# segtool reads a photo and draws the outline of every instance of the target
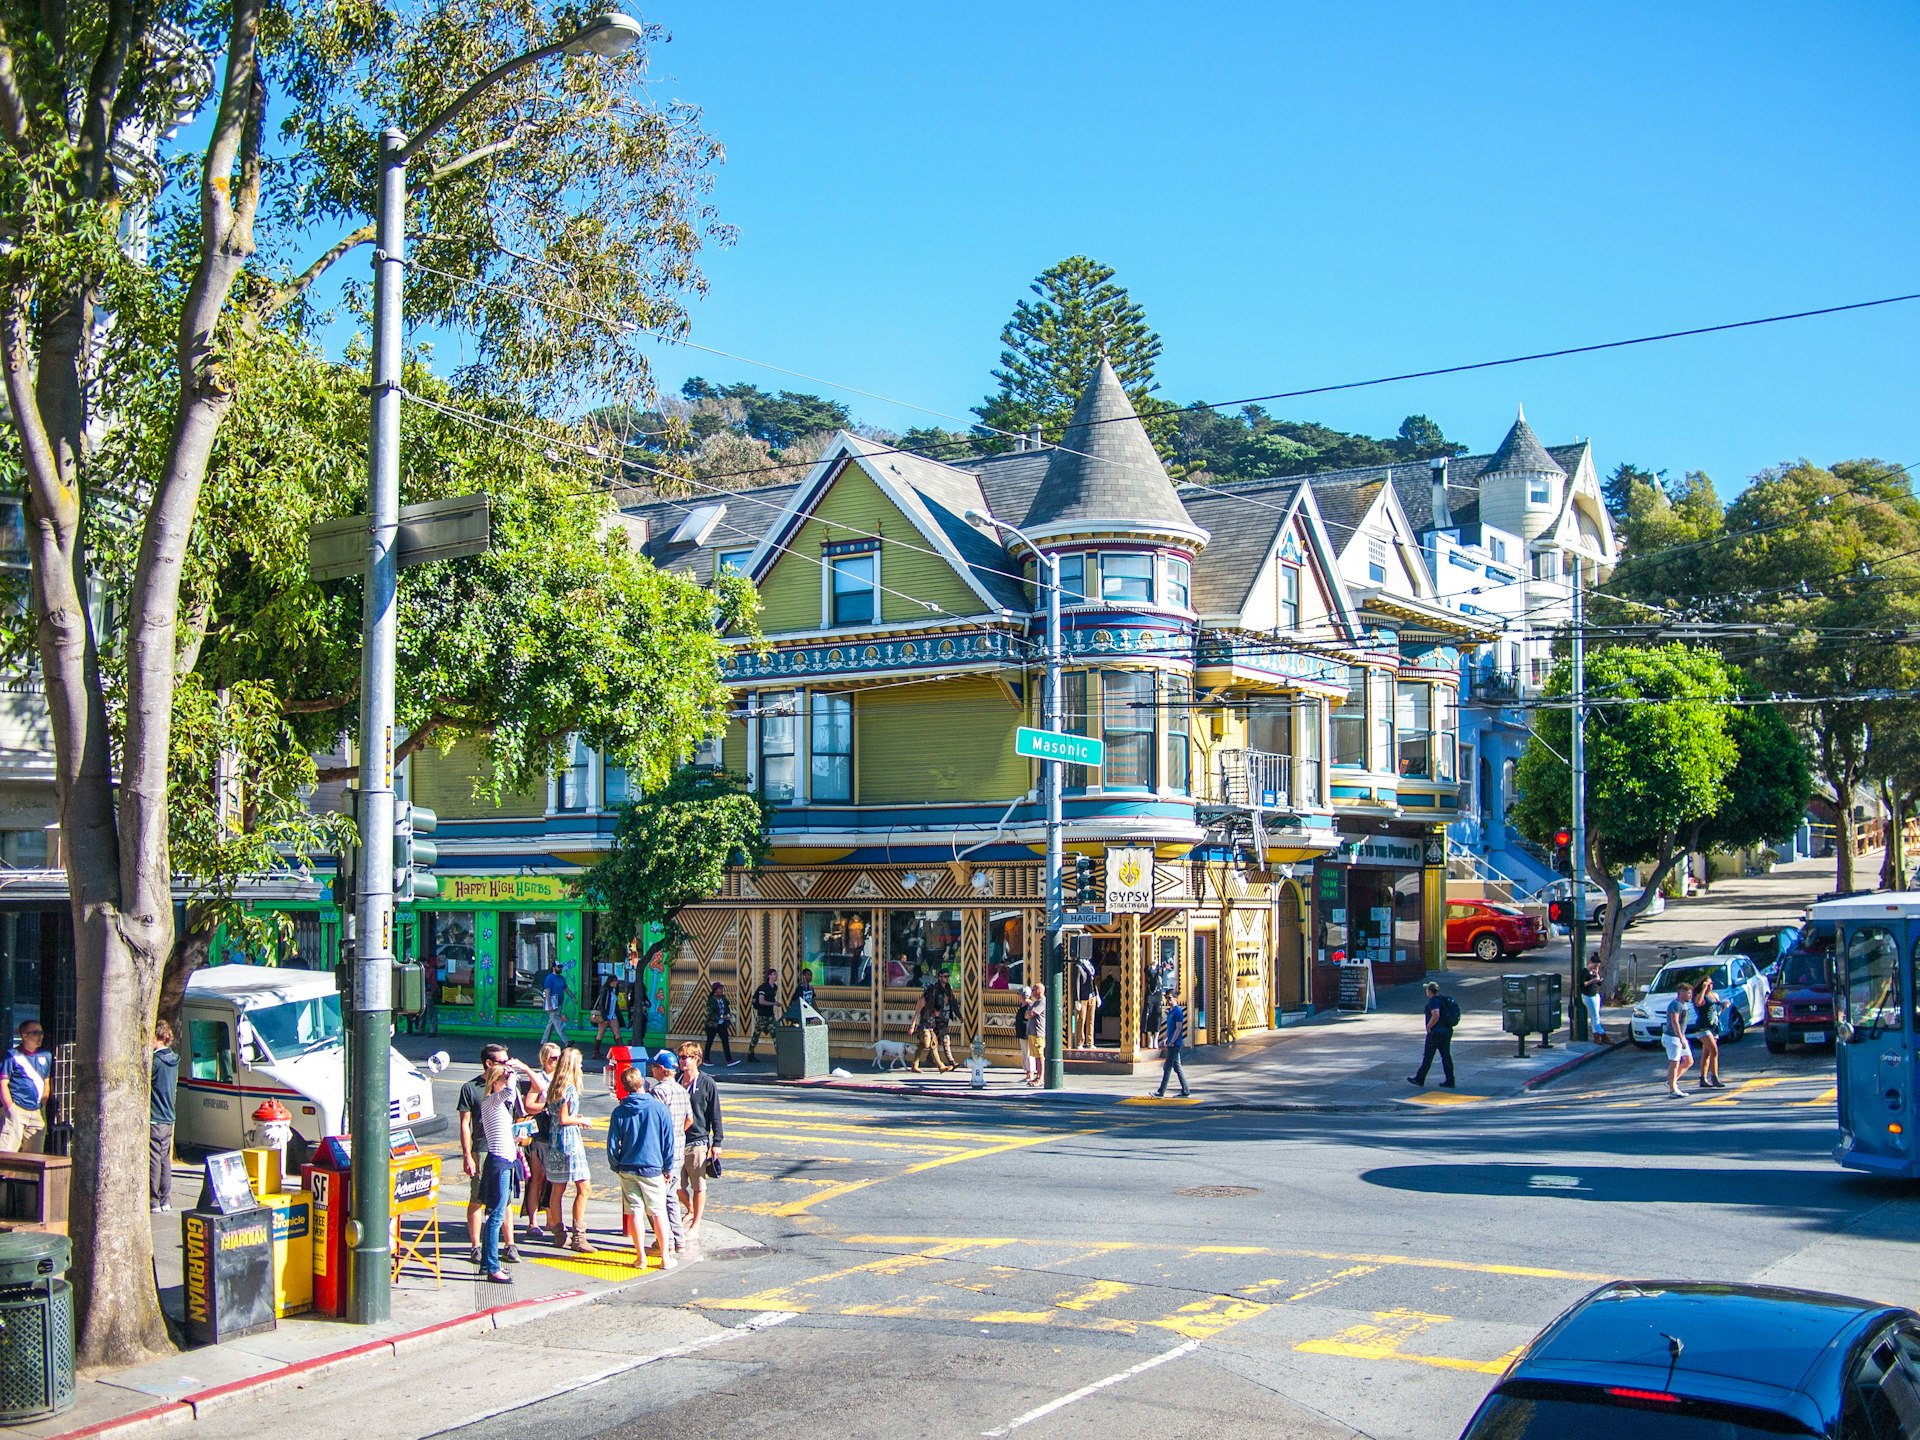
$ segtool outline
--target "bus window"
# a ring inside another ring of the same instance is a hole
[[[1850,935],[1847,953],[1845,1002],[1847,1016],[1857,1038],[1873,1038],[1888,1029],[1898,1030],[1901,1024],[1902,1000],[1897,946],[1888,930],[1878,927],[1866,927]]]

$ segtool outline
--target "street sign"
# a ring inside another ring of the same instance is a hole
[[[1104,762],[1104,742],[1096,738],[1021,726],[1016,731],[1016,752],[1019,756],[1043,760],[1054,760],[1090,767],[1101,767]]]
[[[399,510],[398,565],[405,567],[483,553],[490,547],[490,498],[484,491],[403,507]],[[368,518],[364,515],[353,515],[320,522],[311,527],[309,541],[310,576],[318,582],[364,572],[368,561]]]
[[[1069,926],[1103,927],[1111,924],[1113,917],[1111,912],[1103,911],[1066,909],[1061,912],[1061,925]]]

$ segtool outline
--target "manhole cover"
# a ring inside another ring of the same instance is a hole
[[[1258,1187],[1235,1185],[1207,1185],[1179,1189],[1176,1193],[1184,1197],[1203,1198],[1229,1198],[1251,1196],[1260,1193]]]

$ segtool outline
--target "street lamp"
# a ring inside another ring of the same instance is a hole
[[[1064,959],[1061,946],[1063,899],[1063,759],[1042,760],[1046,810],[1046,953],[1045,957],[1046,1021],[1044,1089],[1064,1089],[1063,1031],[1064,1027]],[[1061,728],[1061,610],[1058,555],[1045,551],[1019,528],[974,509],[965,513],[966,522],[1011,536],[1034,554],[1037,574],[1047,590],[1046,666],[1043,705],[1045,729],[1057,731]]]
[[[611,57],[631,48],[644,34],[639,21],[609,12],[555,42],[505,61],[482,76],[411,137],[395,127],[382,131],[376,224],[370,445],[369,550],[363,614],[360,737],[360,857],[357,943],[351,989],[349,1126],[359,1158],[352,1200],[349,1319],[358,1323],[376,1323],[390,1316],[389,1203],[386,1162],[389,1149],[389,1071],[393,945],[393,757],[397,620],[399,469],[404,243],[407,202],[406,167],[469,104],[506,78],[555,55]]]

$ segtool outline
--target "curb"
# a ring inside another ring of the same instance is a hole
[[[1531,1090],[1600,1058],[1611,1055],[1626,1047],[1622,1045],[1608,1044],[1567,1060],[1524,1081],[1521,1087],[1523,1091]]]
[[[46,1440],[95,1440],[99,1437],[125,1436],[196,1420],[205,1412],[231,1400],[266,1389],[307,1379],[369,1359],[390,1358],[464,1332],[502,1328],[533,1317],[535,1311],[567,1308],[589,1302],[602,1292],[576,1288],[494,1306],[412,1330],[290,1363],[255,1375],[184,1395],[179,1399],[55,1434]]]

